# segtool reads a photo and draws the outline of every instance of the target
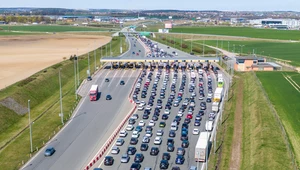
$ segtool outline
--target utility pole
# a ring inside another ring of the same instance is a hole
[[[203,58],[205,53],[205,51],[204,53],[205,47],[204,43],[205,45],[205,40],[203,40],[203,50],[202,48],[203,54]]]
[[[88,52],[88,76],[90,76],[90,52]]]
[[[243,52],[244,51],[242,51],[244,46],[246,45],[239,45],[241,48],[241,56]]]
[[[181,52],[182,50],[182,31],[181,33]]]
[[[112,56],[111,45],[112,39],[110,42],[110,58]]]
[[[120,54],[122,54],[122,37],[120,37]]]
[[[233,44],[233,53],[235,53],[235,44]]]
[[[229,46],[230,42],[228,40],[228,53],[229,51]]]
[[[77,58],[77,87],[79,87],[80,82],[79,77],[80,73],[79,75],[79,55]],[[78,54],[78,47],[77,50],[77,54],[76,57]]]
[[[191,49],[190,53],[192,53],[193,45],[192,47],[193,43],[192,44],[193,40],[193,36],[192,34],[191,45]]]
[[[173,37],[174,47],[172,48],[175,48],[175,36]]]
[[[96,64],[97,66],[96,57],[96,50],[94,50],[94,64],[95,62],[94,67],[95,72],[96,70]]]
[[[61,114],[60,112],[61,122],[63,126],[64,124],[64,119],[63,121],[64,117],[63,113],[62,98],[62,92],[61,77],[61,67],[59,70],[59,79],[60,93],[60,106]]]
[[[28,109],[29,119],[29,123],[30,137],[30,153],[34,152],[33,151],[32,136],[32,125],[31,121],[30,108],[30,100],[28,100]]]
[[[74,81],[75,87],[75,91],[76,101],[77,99],[77,89],[76,82],[77,84],[76,76],[77,78],[76,71],[76,65],[77,57],[78,56],[74,55]]]

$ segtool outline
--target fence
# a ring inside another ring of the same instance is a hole
[[[253,76],[254,75],[256,82],[256,83],[259,87],[262,90],[263,94],[267,100],[268,103],[272,111],[272,113],[276,119],[277,122],[280,128],[284,138],[284,140],[288,149],[290,156],[292,160],[293,169],[296,170],[297,170],[297,166],[294,154],[290,143],[286,132],[284,127],[279,117],[277,112],[274,107],[262,85],[262,84],[256,75],[255,72],[252,72]]]

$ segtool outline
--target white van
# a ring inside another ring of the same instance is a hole
[[[176,130],[178,129],[177,124],[176,122],[172,122],[171,126],[171,130],[177,131]]]
[[[213,127],[213,121],[206,121],[206,126],[205,124],[206,131],[212,131]]]

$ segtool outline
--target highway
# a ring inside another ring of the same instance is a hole
[[[164,112],[164,109],[162,109],[158,120],[153,128],[153,134],[150,139],[148,151],[140,151],[140,146],[142,142],[143,137],[145,134],[145,126],[141,133],[140,132],[139,140],[137,145],[130,145],[129,142],[133,131],[128,131],[128,135],[125,139],[124,145],[120,147],[120,152],[118,155],[114,155],[110,154],[110,149],[107,155],[113,156],[115,161],[113,166],[104,166],[102,161],[102,164],[98,166],[106,170],[129,169],[131,165],[134,161],[134,156],[130,156],[129,163],[121,163],[120,159],[123,154],[125,154],[128,146],[135,146],[137,149],[137,153],[143,153],[145,158],[141,165],[142,165],[141,170],[145,167],[150,167],[153,169],[159,169],[160,161],[163,153],[167,151],[167,147],[166,143],[168,138],[171,138],[168,136],[169,132],[171,123],[174,119],[177,114],[180,107],[171,106],[171,113],[166,121],[166,127],[162,128],[159,127],[159,122],[165,120],[162,120],[161,116]],[[174,152],[168,152],[171,154],[171,158],[169,161],[169,169],[174,166],[177,166],[184,170],[188,169],[191,165],[197,166],[197,163],[194,160],[194,150],[196,143],[198,139],[198,135],[193,135],[192,132],[194,128],[198,128],[201,131],[205,131],[205,122],[208,118],[205,115],[202,118],[200,126],[194,126],[194,117],[189,125],[189,138],[190,146],[186,148],[185,161],[183,165],[179,165],[175,164],[176,154],[176,149],[181,146],[180,134],[181,132],[181,126],[185,118],[187,109],[180,122],[178,130],[176,132],[176,137],[174,138],[175,144],[175,148]],[[159,92],[163,85],[162,84],[166,73],[163,71],[161,78],[158,85],[156,98],[153,106],[152,105],[152,110],[148,120],[143,120],[147,123],[144,125],[147,126],[149,121],[152,117],[154,108],[156,107],[156,101],[159,97]],[[156,131],[159,129],[164,129],[164,134],[162,138],[162,145],[154,145],[153,142],[156,135]],[[166,98],[161,100],[164,102],[162,103],[163,108],[167,102],[168,98],[170,94],[170,85],[174,75],[174,72],[170,72],[170,80],[168,83],[168,88],[166,91]],[[195,91],[197,94],[196,99],[195,97],[196,105],[195,110],[193,115],[196,115],[200,109],[200,100],[198,100],[199,94],[199,90],[197,85]],[[190,93],[188,91],[188,84],[190,81],[189,71],[186,71],[187,78],[187,82],[185,88],[183,98],[190,97]],[[160,153],[156,156],[150,156],[150,148],[154,146],[159,147]],[[179,87],[181,83],[182,75],[183,74],[180,70],[178,74],[178,79],[176,83],[176,92],[178,92]],[[149,86],[147,98],[143,99],[140,99],[140,95],[138,95],[140,100],[148,101],[150,94],[151,88],[154,82],[153,79]],[[135,111],[139,116],[139,118],[133,126],[137,126],[139,121],[142,120],[143,111]],[[207,108],[206,113],[210,113],[211,111],[211,104],[207,102]],[[204,84],[208,83],[207,82],[207,77],[204,73]],[[154,71],[153,77],[155,77],[157,71]],[[196,79],[196,84],[198,85],[198,75]],[[207,94],[207,88],[205,85],[205,91]],[[198,165],[201,169],[201,162]],[[145,83],[145,77],[143,82],[142,85]],[[213,88],[215,85],[214,80],[213,82]],[[211,77],[215,80],[214,76]],[[181,105],[183,101],[179,104]],[[125,125],[124,131],[126,127]],[[213,75],[213,73],[210,74]]]

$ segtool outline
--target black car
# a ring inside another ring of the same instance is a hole
[[[149,117],[149,115],[147,114],[143,114],[142,118],[144,119],[148,119]]]
[[[154,156],[158,155],[159,151],[159,148],[157,147],[152,147],[150,153],[150,155]]]
[[[171,158],[170,153],[163,153],[162,158],[162,160],[170,160],[170,156]]]
[[[135,163],[139,163],[143,162],[144,158],[144,155],[141,153],[137,153],[135,156],[134,161]]]
[[[112,100],[112,99],[111,95],[107,95],[106,98],[106,100]]]
[[[139,163],[133,163],[130,168],[130,170],[140,170],[141,166]]]
[[[87,81],[91,81],[92,80],[91,76],[88,76],[87,79]]]
[[[186,134],[182,134],[181,136],[181,140],[184,141],[184,140],[188,140],[188,135]]]
[[[167,149],[168,152],[173,152],[175,148],[173,144],[168,144]]]
[[[189,145],[189,141],[187,140],[182,141],[182,145],[181,143],[182,148],[187,148]]]
[[[136,152],[137,151],[135,147],[130,146],[129,148],[128,146],[127,153],[129,155],[134,155]]]
[[[120,81],[120,85],[125,85],[125,83],[122,79],[122,81]]]
[[[142,143],[140,149],[142,151],[147,151],[148,149],[148,144],[146,143]]]
[[[153,121],[157,121],[158,119],[158,118],[155,114],[152,118]]]
[[[146,126],[145,132],[146,131],[152,131],[154,129],[150,126]]]
[[[130,144],[135,145],[138,143],[138,139],[136,138],[131,138],[130,143]]]
[[[163,120],[167,120],[168,118],[168,114],[163,114],[162,117]]]
[[[188,118],[187,117],[184,121],[184,123],[188,123],[186,124],[190,123],[190,119]]]
[[[169,137],[173,137],[173,139],[176,135],[175,131],[171,130],[169,133]]]
[[[211,103],[212,99],[211,101],[211,98],[207,98],[206,102],[209,103]]]
[[[195,120],[194,125],[195,126],[200,126],[201,122],[200,124],[200,120]]]
[[[106,166],[111,165],[109,166],[113,165],[114,160],[112,156],[106,156],[104,162],[105,167]]]
[[[109,82],[109,79],[107,78],[106,77],[105,82]]]
[[[168,169],[169,165],[168,161],[166,160],[161,160],[160,165],[160,169]]]

